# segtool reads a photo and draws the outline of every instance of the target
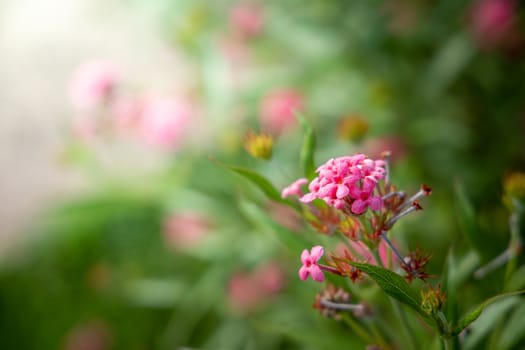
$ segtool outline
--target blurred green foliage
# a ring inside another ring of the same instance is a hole
[[[522,289],[525,285],[523,258],[517,256],[512,273],[506,277],[503,267],[477,281],[472,272],[504,250],[509,240],[508,212],[502,202],[503,180],[507,174],[525,169],[525,46],[509,49],[503,47],[483,48],[474,38],[470,28],[472,2],[444,1],[396,1],[288,0],[260,2],[264,15],[263,33],[243,43],[250,56],[249,77],[238,89],[230,85],[228,62],[218,49],[218,42],[232,34],[228,21],[232,1],[135,1],[132,6],[157,12],[164,39],[186,54],[197,74],[195,91],[216,133],[211,138],[211,150],[182,150],[157,174],[135,181],[101,177],[96,190],[46,212],[34,225],[38,238],[2,262],[0,274],[0,347],[7,349],[172,349],[187,347],[209,349],[315,349],[364,348],[365,342],[349,333],[344,324],[324,319],[310,307],[318,285],[298,281],[296,277],[300,252],[314,242],[330,242],[299,223],[299,233],[276,221],[263,194],[244,177],[232,174],[208,159],[208,153],[219,161],[262,173],[278,189],[300,176],[305,168],[311,175],[313,162],[359,151],[372,152],[369,140],[375,140],[382,148],[398,147],[392,169],[393,182],[403,189],[416,190],[422,181],[434,187],[434,195],[424,203],[426,210],[395,228],[394,233],[402,246],[433,251],[430,270],[447,288],[446,317],[455,322],[485,299],[503,291]],[[305,96],[305,117],[314,128],[293,131],[275,141],[271,162],[250,158],[240,145],[243,129],[259,127],[259,101],[267,91],[280,86],[292,86]],[[524,346],[523,298],[513,297],[490,305],[463,342],[464,348],[517,349]],[[269,260],[277,260],[286,279],[282,290],[251,310],[236,311],[228,298],[230,277],[238,271],[252,271]],[[213,223],[207,238],[196,247],[170,249],[166,243],[164,222],[168,213],[191,209],[208,215]],[[356,112],[371,125],[362,142],[354,143],[336,138],[339,119]],[[381,312],[385,307],[373,285],[354,293],[375,306]],[[311,145],[315,134],[318,148],[300,158],[304,130]],[[393,339],[397,333],[388,326],[396,322],[387,314],[379,326]],[[82,165],[94,163],[88,151],[73,149]],[[439,345],[416,333],[418,342],[435,350]],[[231,116],[241,108],[248,117],[240,123]],[[524,6],[519,3],[515,17],[522,21]],[[72,346],[77,339],[93,347]]]

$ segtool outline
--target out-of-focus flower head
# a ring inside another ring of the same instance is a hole
[[[198,212],[186,211],[185,212],[173,213],[166,218],[164,224],[164,237],[167,244],[176,249],[193,247],[200,243],[208,234],[212,228],[212,224],[209,218]]]
[[[372,158],[381,158],[387,149],[389,153],[390,160],[394,161],[398,161],[406,156],[408,151],[405,142],[398,136],[392,135],[375,138],[368,138],[364,143],[364,152]]]
[[[99,130],[98,124],[96,119],[92,116],[78,116],[73,119],[72,126],[72,130],[74,137],[80,140],[85,142],[89,142],[94,140]]]
[[[264,17],[263,10],[261,5],[253,2],[241,2],[236,4],[230,9],[229,18],[229,22],[230,26],[235,33],[238,33],[242,36],[248,38],[258,36],[262,32],[264,25]]]
[[[267,160],[271,159],[273,150],[273,136],[263,133],[257,134],[251,130],[246,133],[244,140],[244,147],[249,154],[256,158]]]
[[[270,261],[260,266],[252,272],[237,272],[232,275],[229,281],[227,292],[230,306],[235,312],[246,313],[252,311],[258,306],[272,296],[281,291],[284,285],[284,273],[282,269],[277,263]]]
[[[71,102],[76,108],[92,108],[104,103],[109,99],[119,80],[119,73],[115,64],[109,61],[99,60],[95,60],[86,62],[79,66],[73,74],[70,84],[69,90],[69,94]]]
[[[77,326],[67,335],[63,349],[66,350],[107,350],[112,348],[112,336],[108,327],[103,321],[94,320],[85,324]]]
[[[260,120],[262,129],[267,132],[278,135],[296,125],[296,120],[293,112],[302,110],[304,105],[303,97],[297,90],[286,88],[284,89],[277,89],[271,91],[264,96],[260,106]]]
[[[340,139],[354,142],[358,142],[362,140],[366,135],[368,131],[370,126],[367,120],[358,114],[350,114],[340,119],[338,123],[337,135]]]
[[[488,49],[494,49],[498,48],[511,49],[522,40],[517,24],[518,18],[518,3],[514,0],[477,0],[474,4],[470,11],[469,26],[475,40],[481,48]]]
[[[118,131],[124,131],[133,129],[137,124],[141,115],[143,105],[141,100],[137,98],[130,96],[119,96],[115,98],[110,107],[110,111],[113,124],[114,128]]]
[[[331,159],[316,170],[319,175],[309,184],[309,193],[305,194],[300,200],[303,202],[308,203],[318,198],[323,200],[329,205],[347,212],[358,215],[364,213],[369,206],[373,210],[381,210],[383,203],[381,197],[375,194],[374,191],[379,180],[384,179],[385,175],[385,162],[382,160],[373,160],[362,154],[357,154],[352,156],[348,156]]]
[[[389,0],[384,2],[383,9],[389,18],[387,26],[393,34],[402,35],[406,35],[412,33],[417,26],[420,17],[418,8],[417,7],[417,3],[409,0]]]
[[[190,102],[180,98],[158,97],[150,97],[145,100],[142,109],[140,124],[140,134],[148,144],[167,150],[172,150],[176,148],[180,145],[191,120],[194,115],[194,109]]]
[[[503,184],[504,192],[503,201],[506,206],[512,211],[517,209],[517,206],[525,207],[525,173],[519,172],[513,172],[506,177]]]

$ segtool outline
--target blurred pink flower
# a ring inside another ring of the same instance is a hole
[[[283,269],[275,262],[271,261],[262,265],[252,272],[237,272],[232,275],[228,284],[228,295],[229,303],[233,310],[239,312],[249,312],[272,296],[279,292],[283,288],[285,279]]]
[[[518,13],[518,3],[514,0],[477,0],[474,4],[470,12],[470,29],[476,41],[481,47],[486,49],[503,48],[511,48],[520,41],[520,34],[517,27]]]
[[[380,158],[385,150],[390,152],[390,158],[392,162],[398,161],[406,156],[408,152],[407,147],[403,139],[394,135],[389,136],[383,136],[383,137],[367,139],[364,145],[364,153],[368,155],[372,158]]]
[[[273,201],[269,202],[267,207],[269,215],[279,224],[293,232],[299,232],[303,226],[302,225],[303,221],[301,216],[293,209],[287,205],[281,204]]]
[[[201,213],[187,211],[189,212],[181,212],[172,214],[165,219],[164,226],[164,237],[168,245],[173,248],[186,248],[193,247],[203,240],[205,236],[209,233],[212,228],[212,224],[208,218]]]
[[[369,263],[374,265],[378,265],[378,264],[374,256],[368,247],[361,241],[348,240],[351,250],[350,255],[357,258],[359,260],[363,260]],[[393,267],[393,254],[390,260],[388,258],[388,247],[387,243],[381,240],[377,248],[382,264],[386,267]],[[335,252],[338,256],[345,256],[345,251],[349,249],[346,245],[342,243],[336,247]]]
[[[124,131],[132,129],[137,124],[142,112],[142,102],[138,99],[131,97],[125,96],[122,96],[115,98],[110,107],[110,111],[114,128],[118,131]]]
[[[318,264],[318,262],[324,253],[324,248],[318,245],[313,247],[309,253],[307,249],[304,249],[301,255],[301,260],[302,264],[303,264],[299,270],[299,276],[301,280],[306,280],[308,277],[310,275],[314,281],[322,282],[325,278],[324,274]]]
[[[229,22],[231,27],[235,32],[240,34],[245,37],[253,37],[259,35],[262,31],[264,23],[263,12],[262,7],[256,3],[248,2],[242,2],[234,5],[231,9],[229,15]]]
[[[279,134],[295,125],[297,123],[293,112],[302,110],[304,104],[302,95],[295,90],[291,89],[279,89],[269,92],[263,99],[260,108],[261,127],[264,131],[275,134]]]
[[[147,99],[144,103],[142,110],[140,125],[140,132],[145,141],[151,145],[164,149],[172,150],[180,145],[187,129],[191,118],[194,116],[194,108],[189,102],[182,99],[162,97],[153,97]]]
[[[76,327],[67,335],[63,349],[66,350],[109,350],[112,346],[112,336],[108,327],[104,322],[95,320]]]
[[[89,142],[95,139],[98,132],[98,124],[95,118],[91,116],[78,116],[73,119],[72,124],[72,131],[74,136],[78,139],[85,142]]]
[[[70,100],[73,105],[78,108],[87,108],[94,107],[107,101],[110,97],[119,79],[118,69],[112,62],[100,60],[93,60],[80,65],[73,74],[70,84],[69,91]]]

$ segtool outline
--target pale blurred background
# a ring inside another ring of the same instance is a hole
[[[0,208],[0,253],[23,237],[18,236],[33,220],[39,211],[57,200],[86,186],[85,177],[71,169],[65,169],[59,160],[74,110],[68,104],[67,87],[73,70],[87,58],[109,59],[122,65],[120,69],[133,79],[133,84],[140,86],[154,83],[157,88],[170,89],[187,75],[182,58],[162,41],[154,23],[155,13],[160,9],[152,7],[125,6],[117,1],[94,0],[47,0],[35,1],[4,0],[0,5],[0,75],[2,79],[0,90],[0,195],[4,204]]]

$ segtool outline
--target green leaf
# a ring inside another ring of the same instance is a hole
[[[314,153],[316,142],[315,135],[311,126],[302,114],[296,111],[295,115],[303,129],[304,134],[302,146],[300,156],[301,163],[303,167],[304,173],[306,178],[310,180],[315,177]]]
[[[462,231],[470,245],[475,248],[478,252],[480,251],[479,242],[479,235],[480,231],[478,225],[476,221],[475,212],[473,207],[470,201],[465,192],[464,188],[460,182],[456,181],[455,184],[455,202],[457,217]]]
[[[421,304],[421,298],[419,294],[417,294],[401,276],[387,269],[366,263],[350,262],[350,264],[366,273],[371,278],[380,286],[386,294],[410,307],[419,313],[428,321],[430,320],[429,315],[422,310],[420,306]],[[434,325],[433,321],[428,323]]]
[[[281,203],[286,204],[298,210],[298,205],[288,200],[282,198],[280,192],[272,185],[270,181],[258,173],[252,170],[232,165],[225,164],[217,161],[213,159],[210,159],[215,163],[220,166],[236,173],[242,176],[258,187],[267,197],[273,200]]]
[[[484,308],[498,300],[507,297],[511,296],[518,295],[525,293],[525,289],[523,290],[501,294],[500,294],[486,300],[460,320],[457,325],[453,327],[452,332],[452,336],[458,335],[460,333],[480,316],[484,309]]]
[[[525,322],[522,321],[525,319],[525,302],[523,302],[516,307],[515,306],[513,313],[505,324],[506,324],[500,336],[499,341],[498,349],[509,349],[515,347],[518,342],[525,338]]]

